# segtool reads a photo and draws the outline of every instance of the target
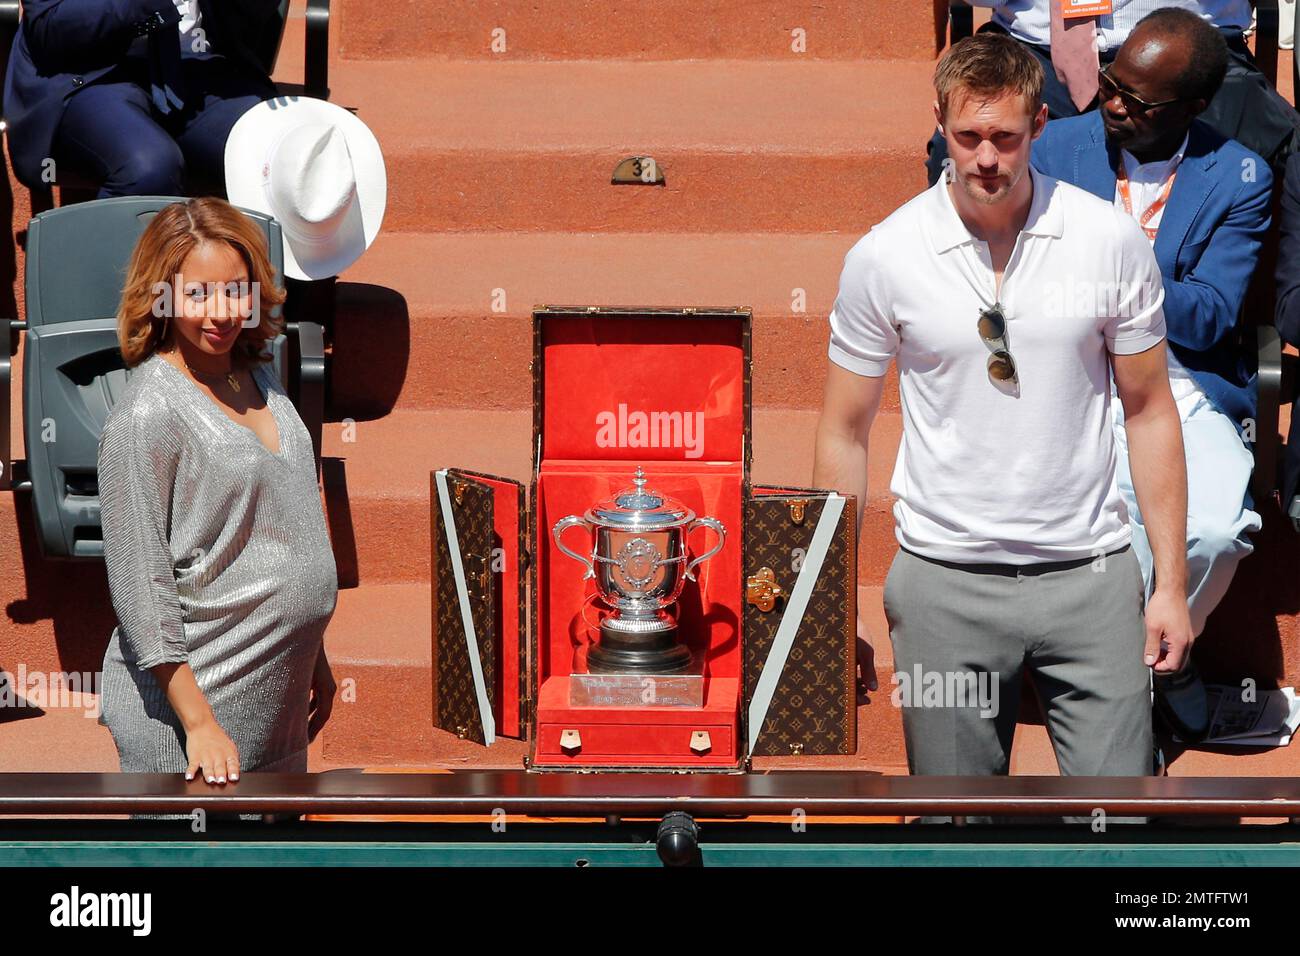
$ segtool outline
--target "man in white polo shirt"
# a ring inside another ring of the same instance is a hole
[[[900,549],[889,572],[885,594],[910,771],[915,774],[1007,774],[1024,667],[1030,668],[1063,775],[1145,775],[1151,773],[1150,671],[1176,671],[1192,643],[1184,584],[1186,484],[1180,428],[1166,369],[1161,275],[1141,228],[1114,205],[1030,169],[1030,147],[1045,123],[1041,68],[1031,54],[1005,35],[981,34],[954,45],[936,68],[936,113],[952,158],[947,176],[872,229],[847,254],[833,312],[825,399],[817,434],[814,483],[856,495],[860,515],[867,496],[867,439],[891,358],[898,366],[904,430],[891,486]],[[1143,584],[1119,490],[1109,408],[1111,368],[1128,423],[1131,469],[1160,581],[1143,614]]]

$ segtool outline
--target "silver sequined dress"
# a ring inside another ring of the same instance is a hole
[[[180,370],[155,353],[134,370],[103,428],[99,448],[99,486],[106,566],[117,622],[103,659],[101,721],[112,731],[123,772],[183,772],[187,764],[183,728],[149,668],[163,662],[188,662],[218,722],[237,746],[243,770],[306,771],[309,690],[315,662],[336,603],[337,574],[318,489],[310,436],[269,365],[256,366],[253,375],[271,410],[279,432],[280,454],[272,454],[250,429],[233,421]]]

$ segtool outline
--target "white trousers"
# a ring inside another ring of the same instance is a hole
[[[1253,511],[1248,489],[1254,459],[1229,418],[1215,408],[1206,398],[1199,399],[1181,419],[1187,469],[1187,558],[1189,611],[1194,634],[1200,636],[1209,615],[1227,591],[1238,563],[1254,549],[1246,534],[1260,530],[1261,518]],[[1128,509],[1133,533],[1133,547],[1141,567],[1148,598],[1154,589],[1152,552],[1132,484],[1127,438],[1121,402],[1112,398],[1114,426],[1118,454],[1117,483]]]

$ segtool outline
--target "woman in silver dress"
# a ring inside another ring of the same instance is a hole
[[[268,344],[283,326],[268,310],[284,300],[270,266],[264,234],[249,218],[221,199],[201,198],[164,207],[151,221],[133,251],[117,321],[121,353],[131,373],[102,430],[99,448],[99,488],[107,575],[118,621],[103,659],[101,721],[112,732],[123,772],[201,772],[209,784],[237,780],[241,770],[304,772],[308,745],[328,718],[336,689],[322,641],[338,595],[336,568],[320,499],[310,436],[269,365]]]

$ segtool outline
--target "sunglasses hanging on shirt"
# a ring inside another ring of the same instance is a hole
[[[987,371],[990,378],[995,384],[1009,382],[1018,387],[1018,380],[1015,362],[1010,352],[1006,337],[1007,327],[1006,318],[999,303],[980,311],[977,327],[981,338],[994,349],[987,359]]]

